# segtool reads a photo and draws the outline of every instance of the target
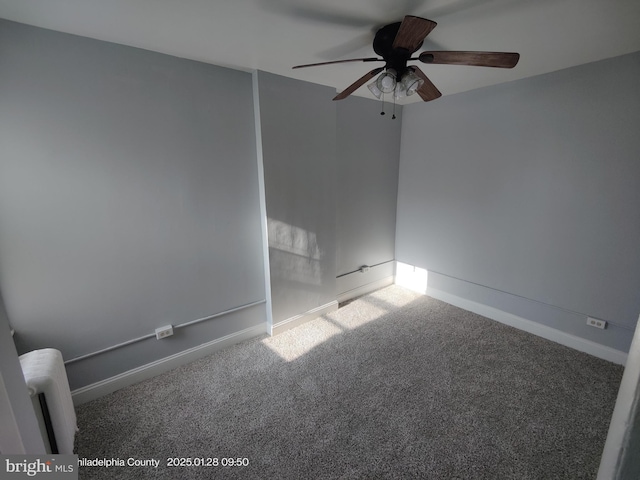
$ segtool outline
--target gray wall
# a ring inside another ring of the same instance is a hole
[[[640,460],[638,453],[640,450],[640,392],[636,396],[636,400],[629,427],[626,446],[621,462],[621,467],[617,479],[622,480],[636,478],[640,478]]]
[[[380,116],[380,102],[358,97],[351,97],[337,104],[337,143],[338,147],[337,192],[337,275],[343,275],[356,270],[363,265],[374,265],[395,260],[395,249],[396,205],[398,184],[398,172],[402,118],[402,107],[396,107],[397,119],[392,120],[390,115]]]
[[[430,104],[406,106],[404,112],[400,170],[396,248],[397,260],[436,272],[428,278],[441,288],[508,311],[521,310],[526,317],[620,349],[628,349],[640,308],[640,189],[637,184],[640,177],[640,91],[636,86],[640,73],[640,52],[544,75],[443,98]],[[585,314],[610,321],[610,328],[604,332],[585,326]]]
[[[630,347],[615,406],[612,415],[605,444],[603,450],[597,477],[598,480],[624,480],[640,478],[640,457],[638,453],[640,449],[640,329],[636,328],[632,343]]]
[[[268,225],[272,308],[274,325],[335,300],[336,210],[336,105],[330,100],[335,94],[333,89],[259,71],[258,80],[265,190]]]
[[[21,351],[42,347],[59,348],[68,359],[151,333],[159,326],[186,322],[264,299],[264,291],[252,85],[250,74],[137,49],[2,21],[0,25],[0,140],[0,285]],[[69,374],[73,388],[266,321],[264,306],[238,316],[219,318],[197,328],[184,328],[171,339],[157,341],[91,360],[91,368],[74,365]]]

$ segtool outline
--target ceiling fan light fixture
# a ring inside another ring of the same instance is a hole
[[[402,81],[396,84],[396,87],[394,91],[394,99],[397,100],[401,99],[407,96],[407,91]]]
[[[410,70],[405,73],[401,80],[400,84],[403,85],[404,89],[406,93],[406,96],[410,96],[416,93],[419,89],[424,83],[424,80],[416,75],[413,71]]]
[[[378,88],[377,84],[377,80],[375,80],[366,86],[368,87],[368,88],[375,97],[379,99],[382,97],[382,91]]]
[[[376,80],[376,84],[379,90],[384,93],[390,93],[394,91],[396,86],[397,80],[396,82],[397,72],[393,69],[388,69],[380,75]]]

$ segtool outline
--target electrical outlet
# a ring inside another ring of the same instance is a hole
[[[605,321],[590,317],[587,317],[587,325],[601,329],[605,329],[607,324],[607,322]]]
[[[156,338],[159,340],[173,335],[173,329],[172,325],[166,325],[155,330]]]

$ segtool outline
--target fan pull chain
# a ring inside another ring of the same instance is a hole
[[[396,103],[396,99],[394,94],[393,107],[392,119],[396,119],[395,111]]]
[[[384,108],[384,91],[381,96],[382,111],[381,111],[380,115],[385,115]]]

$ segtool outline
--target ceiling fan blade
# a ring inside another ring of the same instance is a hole
[[[334,96],[333,100],[341,100],[347,97],[361,86],[371,79],[384,70],[384,67],[373,69],[348,87],[335,97]]]
[[[364,58],[352,59],[332,61],[324,62],[310,64],[298,65],[291,68],[296,69],[310,67],[325,65],[341,63],[354,62],[367,62],[384,61],[383,59],[374,57]]]
[[[416,91],[424,101],[429,101],[434,100],[442,96],[442,94],[428,78],[418,67],[414,66],[410,67],[424,82],[422,86]]]
[[[495,52],[452,51],[424,51],[419,56],[419,60],[424,63],[437,64],[459,65],[480,66],[502,68],[513,68],[518,62],[520,57],[519,53]]]
[[[413,52],[417,50],[422,44],[427,35],[436,27],[437,23],[430,20],[418,17],[407,15],[403,19],[393,43],[393,49],[400,48]]]

